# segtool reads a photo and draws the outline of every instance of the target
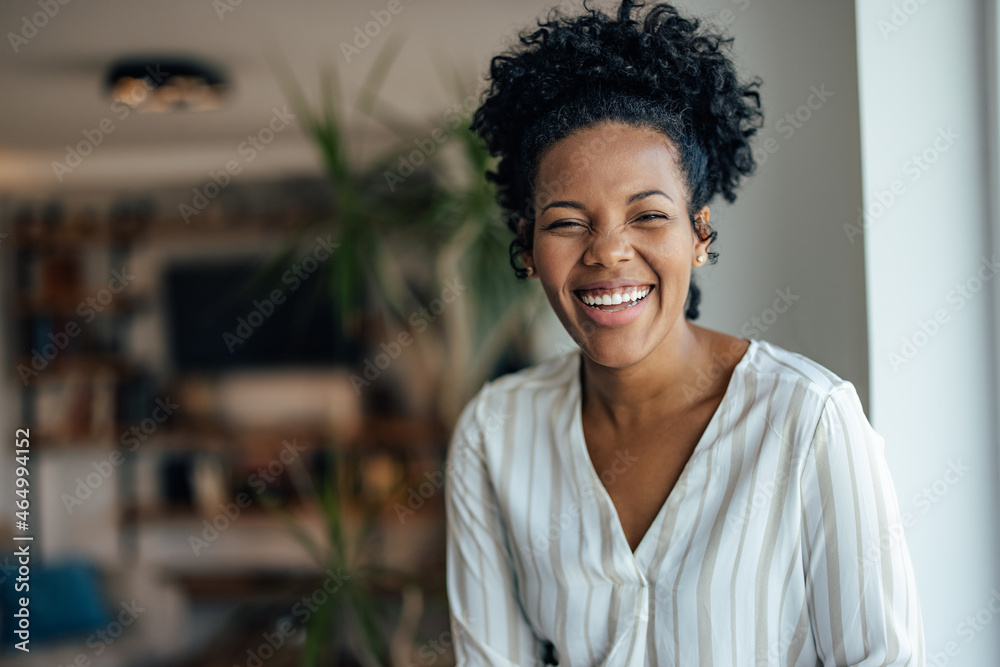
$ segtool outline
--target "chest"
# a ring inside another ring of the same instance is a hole
[[[805,597],[805,576],[797,569],[800,559],[796,475],[790,475],[787,492],[774,483],[774,470],[782,468],[780,442],[765,441],[765,431],[750,428],[744,456],[733,457],[732,440],[724,435],[706,451],[691,455],[699,435],[690,432],[683,455],[674,446],[653,452],[626,440],[607,450],[595,451],[598,480],[586,472],[583,443],[579,443],[581,460],[557,458],[564,473],[550,478],[548,463],[541,455],[532,460],[531,473],[538,482],[528,488],[500,486],[511,532],[518,591],[526,616],[539,635],[558,646],[561,665],[594,665],[616,650],[628,650],[635,632],[638,647],[660,642],[661,657],[645,664],[672,664],[674,629],[687,637],[699,627],[710,627],[722,637],[734,636],[735,619],[753,619],[759,611],[754,593],[761,581],[776,582],[782,597],[762,597],[797,618]],[[741,657],[756,651],[754,633],[739,633],[750,643],[739,648]],[[608,494],[588,492],[590,480],[607,488]],[[699,664],[697,658],[683,655],[677,664]],[[781,629],[786,642],[795,630],[786,624]],[[771,510],[772,500],[786,505],[779,513]],[[649,495],[637,494],[629,486],[644,487]],[[772,515],[784,517],[778,526],[772,525]],[[616,524],[615,511],[621,512],[621,532]],[[607,664],[626,664],[622,655]],[[624,533],[633,553],[628,551],[620,532]],[[568,471],[579,463],[580,474]],[[655,537],[642,541],[648,530]]]
[[[591,463],[612,501],[623,532],[632,551],[636,549],[670,495],[710,422],[721,398],[706,402],[682,415],[623,432],[617,433],[606,424],[584,418],[583,430]]]

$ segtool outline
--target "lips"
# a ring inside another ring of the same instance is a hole
[[[646,297],[656,288],[653,284],[622,280],[611,282],[591,284],[573,291],[576,301],[583,312],[593,321],[600,326],[614,328],[626,326],[636,320],[647,307]]]

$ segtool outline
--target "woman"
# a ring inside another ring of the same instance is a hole
[[[726,49],[731,41],[703,31],[668,4],[659,4],[637,19],[635,2],[625,0],[614,18],[589,9],[579,17],[552,16],[491,64],[491,87],[471,124],[501,161],[493,174],[501,205],[512,214],[511,260],[518,275],[539,279],[553,310],[581,349],[487,383],[461,414],[447,462],[448,590],[456,655],[462,665],[923,665],[924,649],[920,609],[893,485],[883,457],[883,441],[866,420],[854,386],[808,358],[761,340],[737,338],[695,325],[699,296],[690,271],[714,259],[708,202],[717,194],[732,202],[736,186],[755,168],[749,141],[762,124],[757,81],[741,84]]]

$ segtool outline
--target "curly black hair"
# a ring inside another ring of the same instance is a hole
[[[664,2],[652,6],[641,20],[631,15],[645,3],[623,0],[614,18],[583,3],[585,15],[566,17],[555,7],[533,33],[523,29],[518,35],[519,43],[492,59],[485,98],[474,114],[470,129],[483,138],[492,156],[500,158],[496,170],[485,175],[497,188],[497,201],[508,215],[507,224],[516,235],[510,246],[510,261],[519,279],[527,275],[518,261],[523,251],[532,249],[535,182],[540,155],[549,146],[572,133],[609,120],[656,130],[668,137],[678,149],[680,166],[685,179],[689,216],[699,238],[715,241],[717,234],[709,228],[700,232],[693,215],[720,193],[731,203],[741,177],[752,174],[756,166],[749,140],[763,124],[758,78],[742,84],[728,52],[733,39],[700,29],[701,20],[680,15],[675,7]],[[697,319],[700,292],[692,277],[685,317]],[[518,222],[523,217],[530,223],[522,236]],[[710,263],[717,262],[717,252],[708,252]]]

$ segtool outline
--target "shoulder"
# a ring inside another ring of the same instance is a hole
[[[804,399],[813,402],[825,403],[830,396],[842,391],[855,392],[853,383],[816,361],[802,354],[763,340],[753,339],[744,364],[744,372],[753,376],[757,381],[758,391],[765,391],[771,386],[782,385],[805,395]]]
[[[792,351],[771,342],[754,339],[748,363],[754,372],[762,376],[777,376],[800,383],[814,391],[825,395],[851,384],[824,365],[800,353]]]
[[[854,384],[812,359],[761,340],[749,366],[762,378],[772,378],[772,387],[782,384],[793,390],[785,395],[798,394],[800,401],[790,400],[788,413],[797,413],[797,444],[793,448],[804,482],[805,495],[811,497],[826,489],[851,489],[858,479],[881,475],[884,468],[884,439],[874,430],[865,413]],[[818,470],[823,479],[814,478]]]
[[[551,403],[556,396],[563,395],[572,388],[579,371],[579,350],[574,349],[546,359],[518,371],[506,374],[485,383],[465,406],[456,425],[456,431],[468,435],[475,431],[494,430],[496,425],[501,425],[518,413],[516,406],[517,401],[530,401],[531,406],[542,407]]]
[[[741,395],[743,407],[738,413],[744,415],[754,414],[766,420],[771,429],[783,433],[782,438],[791,437],[803,447],[808,447],[825,421],[829,421],[834,413],[849,415],[851,421],[856,423],[867,422],[854,385],[822,364],[802,354],[763,340],[752,339],[751,344],[735,371],[740,374],[733,390]]]

